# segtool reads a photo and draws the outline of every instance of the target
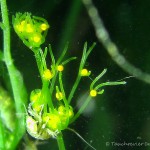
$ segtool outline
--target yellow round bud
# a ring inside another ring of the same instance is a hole
[[[65,107],[62,105],[58,107],[58,111],[59,115],[62,115],[60,116],[65,115],[66,111]]]
[[[32,106],[34,111],[39,112],[40,112],[42,107],[40,107],[42,106],[36,103],[32,103],[34,104]]]
[[[31,33],[33,32],[33,26],[32,28],[31,24],[27,24],[26,27],[26,32]]]
[[[39,43],[41,41],[41,37],[39,35],[35,35],[33,36],[33,40],[35,43]]]
[[[44,31],[49,28],[49,25],[48,25],[44,23],[42,24],[41,24],[40,28],[42,28],[40,29]]]
[[[73,109],[69,109],[69,116],[71,119],[74,115]]]
[[[21,23],[16,25],[15,27],[19,32],[23,32],[25,28],[25,21],[23,21],[25,20],[21,21]]]
[[[90,93],[91,98],[92,97],[96,97],[97,95],[97,91],[95,90],[91,90]]]
[[[48,69],[46,69],[43,73],[43,79],[48,80],[49,80],[53,77],[52,72]]]
[[[47,125],[50,129],[51,130],[56,131],[54,130],[61,129],[61,122],[59,116],[54,114],[50,114],[49,117],[49,122],[48,120]]]
[[[42,116],[42,120],[45,124],[46,123],[49,121],[50,117],[49,118],[50,113],[47,113]]]
[[[86,69],[82,69],[80,73],[81,76],[89,76],[91,72]]]
[[[22,21],[21,22],[22,27],[24,25],[26,21],[24,20]]]
[[[62,92],[57,92],[56,95],[57,100],[62,100],[63,99],[63,95]]]
[[[30,101],[33,102],[37,101],[39,99],[41,95],[41,90],[35,90],[37,91],[32,91],[30,98]]]
[[[62,72],[64,69],[63,65],[58,65],[57,68],[58,71]]]

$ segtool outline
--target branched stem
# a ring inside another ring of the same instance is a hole
[[[10,82],[11,82],[14,99],[15,101],[16,113],[20,114],[24,114],[25,112],[23,105],[25,103],[26,105],[26,91],[24,87],[23,81],[19,71],[16,69],[13,63],[10,50],[10,27],[8,15],[8,11],[7,7],[6,0],[0,0],[1,7],[2,19],[3,27],[4,25],[3,32],[3,41],[4,58],[6,66],[8,70],[8,73],[10,78]],[[17,135],[12,143],[11,148],[13,150],[18,143],[19,141],[22,137],[25,131],[25,128],[24,117],[20,116],[22,117],[18,118],[16,122],[17,122],[16,129],[14,134]],[[19,127],[19,131],[18,129]]]
[[[87,41],[84,45],[83,52],[80,64],[79,69],[79,71],[76,79],[72,88],[68,97],[68,102],[70,103],[78,86],[81,79],[81,77],[80,73],[82,69],[83,69],[87,59],[89,55],[93,49],[95,47],[96,43],[93,43],[91,47],[87,50]]]

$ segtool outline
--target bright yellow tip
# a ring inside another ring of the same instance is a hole
[[[69,109],[69,116],[71,119],[74,115],[74,113],[72,109]]]
[[[59,116],[58,116],[54,114],[49,114],[49,121],[47,122],[47,126],[52,130],[54,131],[60,128],[61,126],[61,122]]]
[[[63,107],[62,105],[58,107],[58,111],[59,115],[64,115],[66,111],[64,105]]]
[[[82,75],[80,76],[89,76],[91,72],[86,69],[82,69],[80,74]]]
[[[64,69],[63,65],[58,65],[57,68],[58,71],[62,72]]]
[[[95,90],[91,90],[90,93],[91,98],[92,97],[96,97],[97,95],[97,91]]]
[[[34,111],[36,112],[40,112],[41,110],[41,105],[34,103],[32,106]]]
[[[58,92],[56,93],[56,97],[58,100],[62,100],[63,98],[63,96],[62,92]]]
[[[39,43],[41,41],[41,37],[39,35],[35,35],[34,37],[33,35],[33,40],[35,43]]]
[[[26,27],[26,32],[31,33],[34,31],[32,25],[31,24],[27,24]]]
[[[37,92],[39,93],[34,94],[30,99],[31,102],[35,102],[36,101],[40,98],[41,94],[41,92]]]
[[[48,25],[44,23],[42,24],[41,24],[40,28],[42,28],[40,29],[44,31],[49,28],[49,25]]]
[[[50,118],[48,112],[46,115],[45,113],[42,117],[42,121],[45,123],[47,123]]]
[[[48,69],[46,69],[43,74],[43,79],[48,80],[49,80],[53,77],[52,72]]]
[[[24,25],[25,24],[25,20],[23,20],[22,22],[21,20],[21,25]]]
[[[15,27],[19,32],[23,32],[25,27],[24,28],[25,21],[20,22],[22,23],[16,25]]]

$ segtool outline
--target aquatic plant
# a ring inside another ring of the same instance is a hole
[[[127,83],[124,81],[109,82],[99,83],[99,79],[106,73],[107,69],[104,69],[99,75],[94,78],[89,86],[88,91],[88,95],[84,102],[77,112],[75,112],[74,107],[72,103],[79,84],[82,78],[88,78],[91,73],[85,65],[86,62],[90,54],[94,48],[96,44],[94,42],[89,48],[87,42],[85,42],[81,59],[76,79],[68,95],[66,92],[64,85],[63,77],[65,69],[68,63],[78,58],[72,57],[65,59],[65,55],[69,47],[67,43],[63,49],[58,59],[55,59],[51,45],[50,45],[43,50],[41,46],[45,41],[47,30],[51,27],[46,20],[40,17],[34,16],[30,13],[17,13],[13,17],[13,25],[14,29],[18,36],[22,41],[34,54],[37,65],[42,83],[40,90],[35,87],[35,88],[30,94],[29,98],[26,96],[26,92],[22,77],[19,72],[14,65],[11,55],[10,46],[10,27],[6,2],[6,0],[1,0],[2,23],[0,24],[3,31],[3,35],[4,41],[3,45],[4,47],[1,53],[1,59],[5,64],[7,68],[9,76],[13,95],[14,103],[10,100],[8,101],[10,104],[13,103],[15,108],[15,112],[18,116],[14,118],[15,124],[11,129],[12,124],[6,124],[4,120],[0,120],[0,149],[15,149],[23,136],[26,130],[33,138],[40,140],[45,140],[53,138],[57,139],[58,146],[60,150],[65,150],[65,148],[62,131],[66,129],[69,129],[69,125],[77,120],[77,119],[82,113],[93,98],[104,93],[103,86],[119,85]],[[8,94],[5,93],[4,89],[1,89],[1,100],[8,98]],[[5,108],[3,112],[1,109],[0,115],[1,119],[6,117]],[[50,55],[51,61],[51,65],[49,66],[46,61],[48,55]],[[9,110],[9,114],[14,113],[13,109]],[[27,99],[31,100],[27,105]]]

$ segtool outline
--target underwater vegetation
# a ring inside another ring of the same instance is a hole
[[[115,82],[111,82],[97,83],[102,76],[106,73],[106,68],[96,77],[92,81],[89,87],[89,93],[83,104],[79,110],[75,113],[71,103],[79,83],[82,78],[90,76],[91,71],[84,67],[88,57],[95,46],[95,42],[89,49],[86,42],[84,45],[83,52],[80,63],[76,79],[70,91],[69,95],[67,96],[64,88],[63,77],[63,73],[67,64],[71,61],[76,59],[76,57],[71,57],[65,60],[64,59],[66,53],[68,48],[68,44],[67,43],[57,61],[55,58],[51,46],[47,47],[43,50],[42,50],[41,46],[45,41],[46,36],[48,28],[50,27],[47,21],[41,17],[33,16],[29,13],[16,13],[12,20],[13,25],[14,29],[18,36],[22,41],[34,54],[37,65],[42,83],[41,89],[35,89],[31,92],[30,97],[30,102],[26,105],[25,100],[26,102],[27,97],[21,93],[26,93],[25,89],[21,88],[19,84],[24,87],[22,80],[21,75],[14,65],[11,57],[10,44],[10,26],[8,16],[7,5],[5,0],[1,1],[2,22],[1,26],[3,31],[4,41],[4,49],[2,54],[3,56],[3,61],[5,62],[10,78],[10,82],[13,92],[16,110],[16,114],[20,114],[21,115],[15,118],[16,123],[14,127],[10,129],[13,130],[6,133],[5,124],[2,122],[7,122],[7,120],[1,120],[1,149],[15,149],[19,141],[22,137],[26,129],[33,138],[40,140],[46,140],[50,138],[54,138],[57,140],[58,146],[60,150],[65,150],[65,147],[62,134],[62,131],[68,128],[69,124],[73,123],[79,117],[93,97],[103,93],[105,91],[102,87],[106,86],[115,85],[125,84],[127,82],[121,81]],[[7,94],[2,88],[1,99],[5,99],[11,104],[11,100],[7,99]],[[51,60],[51,65],[47,66],[46,59],[49,53]],[[5,107],[3,112],[1,110],[1,116],[5,116]],[[7,113],[11,113],[14,111],[10,109]],[[8,136],[10,140],[5,140]],[[7,129],[11,128],[6,126]],[[6,107],[10,107],[10,104],[9,105]],[[25,107],[23,111],[23,106]],[[16,135],[18,138],[17,140]]]
[[[76,0],[67,3],[67,7],[63,2],[53,0],[48,8],[48,0],[40,6],[44,11],[40,14],[39,8],[36,3],[34,11],[29,9],[30,5],[35,4],[35,0],[25,4],[19,9],[15,4],[11,6],[11,2],[6,3],[6,0],[0,0],[1,10],[1,21],[0,26],[3,33],[1,37],[0,64],[0,149],[8,150],[23,149],[27,150],[46,149],[57,149],[61,150],[70,149],[76,149],[76,145],[79,145],[79,149],[100,149],[104,150],[111,149],[117,149],[122,144],[134,143],[139,142],[145,142],[148,137],[142,139],[142,135],[148,130],[148,125],[143,127],[144,133],[139,129],[140,134],[136,129],[142,126],[142,122],[135,123],[135,120],[144,114],[148,115],[148,111],[139,112],[145,108],[145,106],[138,96],[135,104],[132,96],[136,90],[142,93],[139,86],[135,86],[123,97],[120,92],[125,92],[130,84],[126,86],[120,86],[126,84],[125,80],[132,77],[133,80],[139,79],[149,84],[149,74],[136,67],[131,62],[136,59],[135,52],[133,58],[129,62],[119,50],[122,45],[114,42],[117,35],[111,28],[115,28],[115,25],[111,27],[108,25],[109,20],[102,11],[109,0],[105,2],[100,7],[98,1],[84,0]],[[69,7],[69,13],[66,13],[66,9],[62,9],[66,14],[66,21],[64,16],[57,16],[57,9],[60,9],[59,3],[65,8]],[[130,75],[122,75],[120,70],[114,67],[118,65]],[[90,38],[82,39],[83,33],[88,34],[84,31],[89,31]],[[116,64],[113,64],[110,59],[106,55],[103,49],[107,51]],[[90,19],[90,23],[86,24],[86,19],[80,17],[80,13]],[[127,8],[127,5],[121,5],[120,1],[120,7]],[[100,16],[101,12],[104,19],[104,23]],[[88,26],[92,26],[95,28],[89,30]],[[82,13],[84,7],[87,14]],[[48,14],[53,14],[50,18],[50,20]],[[132,48],[137,44],[133,43]],[[105,20],[108,31],[105,26]],[[61,34],[55,35],[61,31]],[[122,76],[126,77],[120,80]],[[123,21],[129,21],[129,16],[128,19]],[[77,31],[80,26],[81,30]],[[123,15],[131,15],[127,14],[120,14]],[[120,28],[118,26],[118,33]],[[102,46],[97,43],[100,42]]]

